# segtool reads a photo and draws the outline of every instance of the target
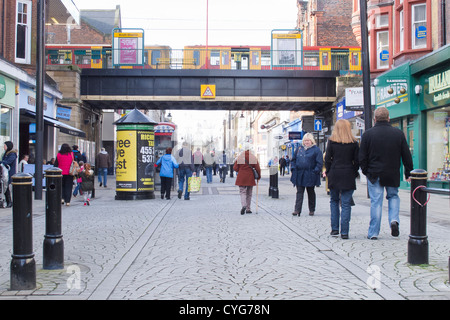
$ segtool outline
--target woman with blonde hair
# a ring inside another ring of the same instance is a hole
[[[325,171],[323,175],[328,178],[328,186],[330,190],[331,232],[331,236],[338,236],[340,231],[341,239],[348,239],[349,229],[351,214],[352,196],[356,186],[355,180],[358,174],[359,162],[358,158],[359,150],[358,142],[351,132],[351,125],[348,120],[340,119],[336,123],[327,145],[325,157]]]
[[[321,151],[316,145],[313,135],[310,132],[304,135],[301,146],[299,146],[295,152],[291,161],[291,178],[290,180],[297,189],[295,206],[293,214],[295,216],[301,214],[304,191],[307,190],[308,198],[309,216],[314,215],[316,202],[315,186],[320,186],[320,174],[323,164],[323,156]]]

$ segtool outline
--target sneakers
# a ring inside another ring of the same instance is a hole
[[[399,227],[398,227],[399,225],[397,221],[393,221],[390,226],[391,228],[391,235],[395,237],[398,237],[399,235]]]
[[[298,216],[296,215],[300,216],[300,212],[299,211],[295,211],[291,214],[294,216]]]
[[[330,234],[332,236],[338,236],[339,235],[339,231],[335,230],[332,230]]]
[[[178,199],[181,199],[182,195],[182,190],[178,190]]]
[[[240,212],[241,215],[244,215],[246,211],[246,207],[242,207],[241,211]]]
[[[100,188],[102,186],[102,182],[100,182],[99,184]]]

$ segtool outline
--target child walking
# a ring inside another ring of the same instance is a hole
[[[84,206],[89,205],[90,205],[90,199],[92,191],[94,187],[94,173],[92,169],[91,171],[91,165],[87,162],[84,166],[84,170],[80,173],[81,181],[81,190],[83,191],[84,201],[85,201]]]

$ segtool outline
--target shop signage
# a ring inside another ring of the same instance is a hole
[[[427,38],[426,37],[427,33],[426,28],[425,26],[420,26],[416,28],[415,33],[417,39]]]
[[[439,106],[448,104],[450,100],[450,69],[449,69],[430,75],[429,75],[424,79],[425,83],[425,91],[424,100],[425,104],[430,107],[435,106]]]

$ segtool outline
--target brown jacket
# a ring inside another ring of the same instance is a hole
[[[111,165],[111,161],[107,152],[101,152],[97,155],[96,164],[97,168],[109,168]]]
[[[234,171],[238,172],[236,180],[235,185],[242,186],[254,186],[256,185],[254,177],[253,171],[250,166],[254,167],[261,177],[261,169],[256,157],[247,150],[239,155],[235,162],[233,167]]]

